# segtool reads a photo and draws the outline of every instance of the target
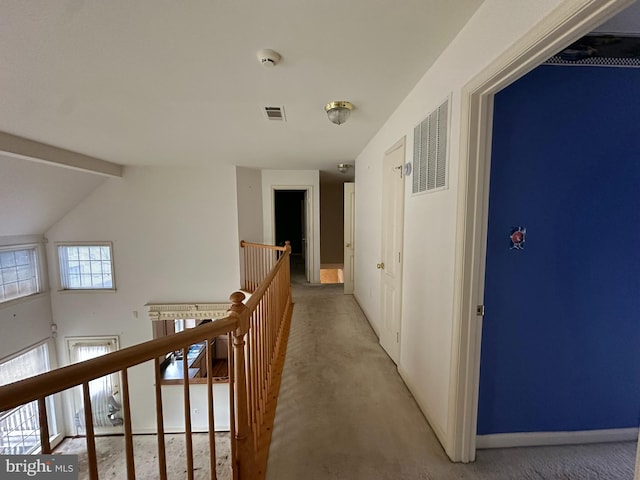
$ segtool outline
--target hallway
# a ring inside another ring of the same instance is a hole
[[[480,451],[475,464],[451,464],[397,372],[395,366],[380,346],[364,315],[352,296],[342,294],[342,285],[311,286],[295,278],[293,282],[294,310],[267,470],[267,480],[394,479],[496,479],[503,480],[526,479],[632,479],[635,455],[635,442],[598,445],[505,449]]]

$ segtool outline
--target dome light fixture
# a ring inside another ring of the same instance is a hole
[[[346,174],[350,168],[353,168],[353,165],[345,163],[339,163],[341,164],[337,164],[338,171],[341,173]]]
[[[340,125],[346,122],[349,117],[351,112],[353,109],[353,104],[347,101],[334,101],[329,103],[325,106],[325,110],[327,114],[330,121],[335,124]]]

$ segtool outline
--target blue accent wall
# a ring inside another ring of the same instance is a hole
[[[483,322],[478,421],[478,434],[548,431],[571,431],[636,427],[640,424],[640,69],[622,68],[541,66],[495,96],[485,293],[486,315]],[[524,226],[527,232],[523,250],[510,249],[510,228]]]

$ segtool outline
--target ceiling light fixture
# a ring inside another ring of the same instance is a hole
[[[344,174],[347,173],[350,168],[353,168],[353,165],[344,163],[341,163],[337,165],[339,172]]]
[[[327,114],[330,121],[335,124],[340,125],[347,121],[353,108],[353,104],[347,101],[334,101],[329,103],[325,106],[325,110]]]

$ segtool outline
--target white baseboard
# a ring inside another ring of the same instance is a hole
[[[436,422],[435,422],[430,410],[415,394],[415,389],[412,384],[407,378],[406,373],[399,365],[398,367],[398,372],[400,376],[409,390],[430,427],[434,432],[439,442],[446,451],[447,447],[447,437],[443,428]]]
[[[560,445],[597,443],[627,441],[638,441],[638,428],[626,428],[622,429],[591,430],[583,431],[555,432],[530,432],[480,435],[476,436],[476,448],[481,449]]]

